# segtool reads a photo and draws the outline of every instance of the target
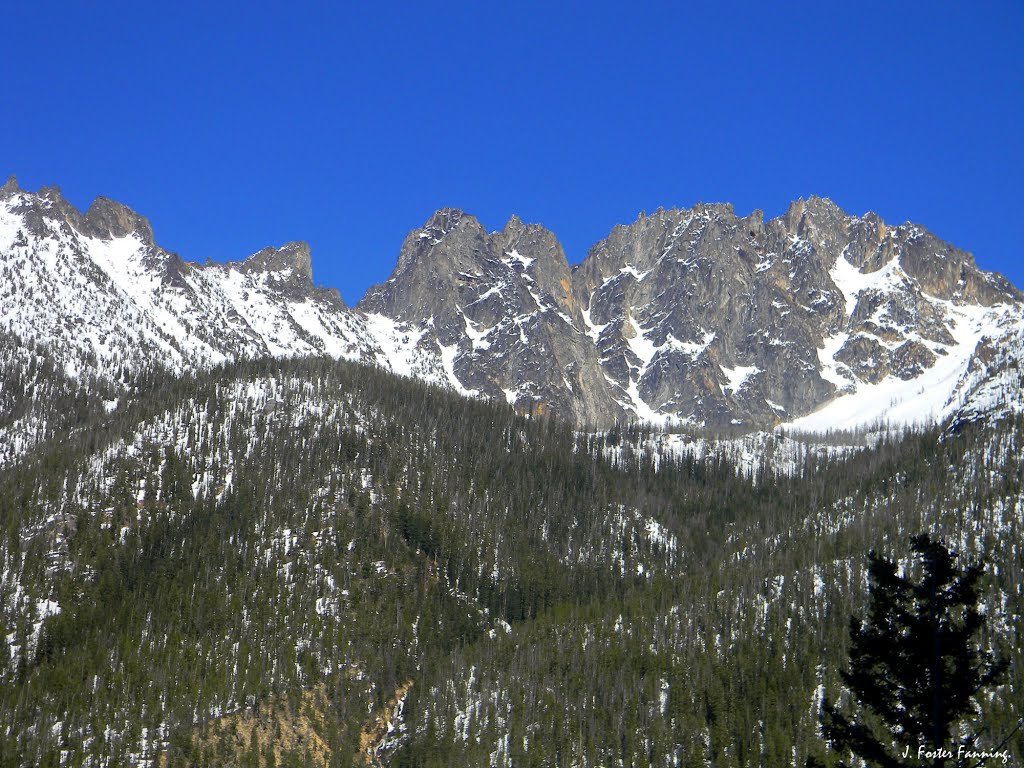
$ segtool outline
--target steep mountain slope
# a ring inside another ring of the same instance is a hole
[[[661,210],[615,230],[571,269],[553,233],[513,218],[501,231],[489,233],[473,217],[451,208],[440,211],[406,238],[391,278],[370,290],[354,311],[346,308],[336,291],[314,287],[309,248],[300,242],[263,250],[241,262],[192,264],[156,245],[148,222],[123,206],[99,197],[83,215],[52,189],[24,193],[12,178],[0,191],[0,332],[30,347],[41,346],[70,380],[98,379],[120,387],[145,370],[191,371],[238,359],[318,355],[367,362],[471,395],[506,401],[521,413],[557,415],[584,426],[606,427],[622,421],[765,429],[784,423],[802,431],[853,428],[886,421],[898,425],[935,423],[960,412],[978,414],[997,406],[983,372],[1017,368],[1024,325],[1022,295],[1003,278],[977,269],[972,257],[911,224],[889,228],[873,214],[853,218],[819,197],[797,202],[780,218],[737,217],[729,205],[698,205],[688,210]],[[1017,409],[1022,401],[1011,385],[998,385]]]
[[[611,423],[621,412],[608,390],[594,346],[584,332],[585,318],[571,291],[571,273],[562,248],[550,231],[512,218],[500,232],[488,234],[475,218],[451,208],[435,214],[422,230],[410,233],[403,245],[395,271],[385,284],[371,288],[357,307],[420,326],[425,344],[434,342],[441,348],[448,370],[468,390],[511,403],[523,412],[552,412],[582,423]]]
[[[886,227],[876,216],[850,217],[828,200],[813,198],[793,204],[784,216],[765,222],[759,211],[740,219],[728,205],[699,205],[689,210],[661,210],[616,229],[570,272],[559,247],[548,231],[511,220],[503,231],[488,236],[475,220],[458,211],[444,211],[407,238],[393,276],[369,292],[358,307],[416,323],[445,348],[450,371],[466,386],[495,398],[504,395],[523,410],[552,408],[586,422],[604,424],[617,417],[651,422],[764,428],[787,422],[801,429],[849,428],[886,420],[896,424],[935,423],[962,407],[963,378],[980,343],[1000,349],[999,338],[1024,328],[1021,293],[1000,276],[978,270],[972,258],[915,226]]]
[[[575,437],[569,429],[515,418],[506,407],[462,399],[372,370],[310,360],[244,365],[201,377],[158,381],[134,403],[89,421],[89,430],[70,435],[0,475],[0,641],[0,716],[1,752],[37,764],[64,747],[76,760],[88,754],[147,762],[179,730],[321,681],[351,706],[340,739],[355,738],[366,710],[366,691],[393,690],[411,671],[420,648],[446,648],[534,614],[568,594],[579,600],[664,573],[675,564],[678,542],[634,505],[638,479],[621,483],[573,449]],[[397,628],[379,617],[396,616]]]
[[[0,468],[30,451],[39,443],[60,432],[69,432],[85,416],[102,408],[106,398],[116,397],[116,389],[101,382],[76,380],[68,377],[44,348],[27,345],[17,338],[0,332]]]
[[[1009,313],[1020,319],[1020,294],[1002,278],[978,271],[970,257],[912,225],[888,229],[877,217],[849,218],[828,200],[814,199],[794,203],[783,217],[765,222],[758,211],[742,220],[727,206],[700,206],[688,211],[660,211],[616,231],[594,249],[579,269],[575,285],[581,304],[588,306],[606,368],[639,413],[646,408],[702,423],[743,422],[761,427],[803,416],[844,393],[869,393],[880,383],[913,381],[927,388],[926,397],[937,410],[945,405],[943,387],[928,380],[939,370],[955,379],[966,366],[981,335],[992,330]],[[822,419],[820,427],[848,425]],[[894,412],[893,422],[907,421]]]
[[[117,381],[154,368],[183,372],[241,358],[314,355],[370,361],[387,368],[397,367],[428,380],[444,379],[436,354],[425,359],[402,355],[402,332],[386,321],[376,323],[372,332],[364,317],[347,311],[337,291],[314,288],[309,249],[303,242],[263,250],[240,262],[192,264],[156,245],[148,222],[122,205],[99,197],[82,215],[52,187],[33,194],[22,192],[12,178],[0,191],[0,327],[29,344],[43,344],[71,377],[91,375]]]

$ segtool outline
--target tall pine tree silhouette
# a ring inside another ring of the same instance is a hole
[[[872,551],[869,555],[869,604],[867,618],[851,617],[850,669],[839,673],[853,700],[845,711],[826,698],[821,717],[823,732],[833,751],[844,757],[851,752],[872,766],[959,766],[958,748],[977,749],[977,732],[970,727],[976,711],[975,698],[984,689],[998,685],[1008,663],[979,648],[977,636],[987,620],[979,610],[978,582],[983,572],[979,562],[959,569],[956,554],[924,534],[910,540],[920,564],[920,581],[900,574],[897,564]]]

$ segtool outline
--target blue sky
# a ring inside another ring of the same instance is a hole
[[[141,3],[8,3],[3,12],[5,66],[0,93],[0,174],[16,173],[26,189],[56,183],[81,208],[99,194],[126,202],[152,221],[159,243],[191,260],[240,258],[265,246],[302,238],[312,244],[316,282],[337,287],[350,305],[393,269],[402,238],[440,206],[462,207],[496,230],[513,214],[551,227],[575,262],[616,224],[633,221],[640,210],[729,200],[742,215],[758,207],[776,216],[797,196],[828,195],[851,214],[874,210],[889,222],[919,222],[1024,287],[1024,199],[1024,2],[983,3],[667,3],[283,3],[157,4]]]

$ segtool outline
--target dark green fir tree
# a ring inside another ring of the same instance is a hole
[[[851,617],[850,669],[839,673],[851,697],[844,708],[826,699],[821,713],[822,730],[841,767],[851,754],[873,766],[972,766],[978,764],[979,732],[975,725],[976,699],[983,690],[998,686],[1006,668],[1006,662],[979,648],[979,636],[987,620],[979,608],[978,583],[983,571],[980,563],[959,567],[956,556],[942,543],[922,534],[910,540],[919,565],[914,573],[902,574],[897,563],[872,551],[869,555],[869,604],[867,618]]]

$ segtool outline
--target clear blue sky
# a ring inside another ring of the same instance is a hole
[[[338,287],[350,305],[392,270],[402,238],[440,206],[460,206],[497,230],[511,214],[551,227],[575,262],[615,224],[632,221],[640,210],[730,200],[743,215],[758,207],[775,216],[798,196],[827,195],[852,214],[874,209],[889,222],[915,221],[974,254],[982,267],[1002,271],[1024,287],[1024,2],[890,2],[883,3],[488,3],[172,3],[6,3],[2,15],[4,63],[0,91],[0,175],[15,172],[26,189],[54,183],[79,207],[100,194],[125,202],[151,219],[159,243],[191,260],[240,258],[265,246],[303,238],[312,244],[316,282]]]

